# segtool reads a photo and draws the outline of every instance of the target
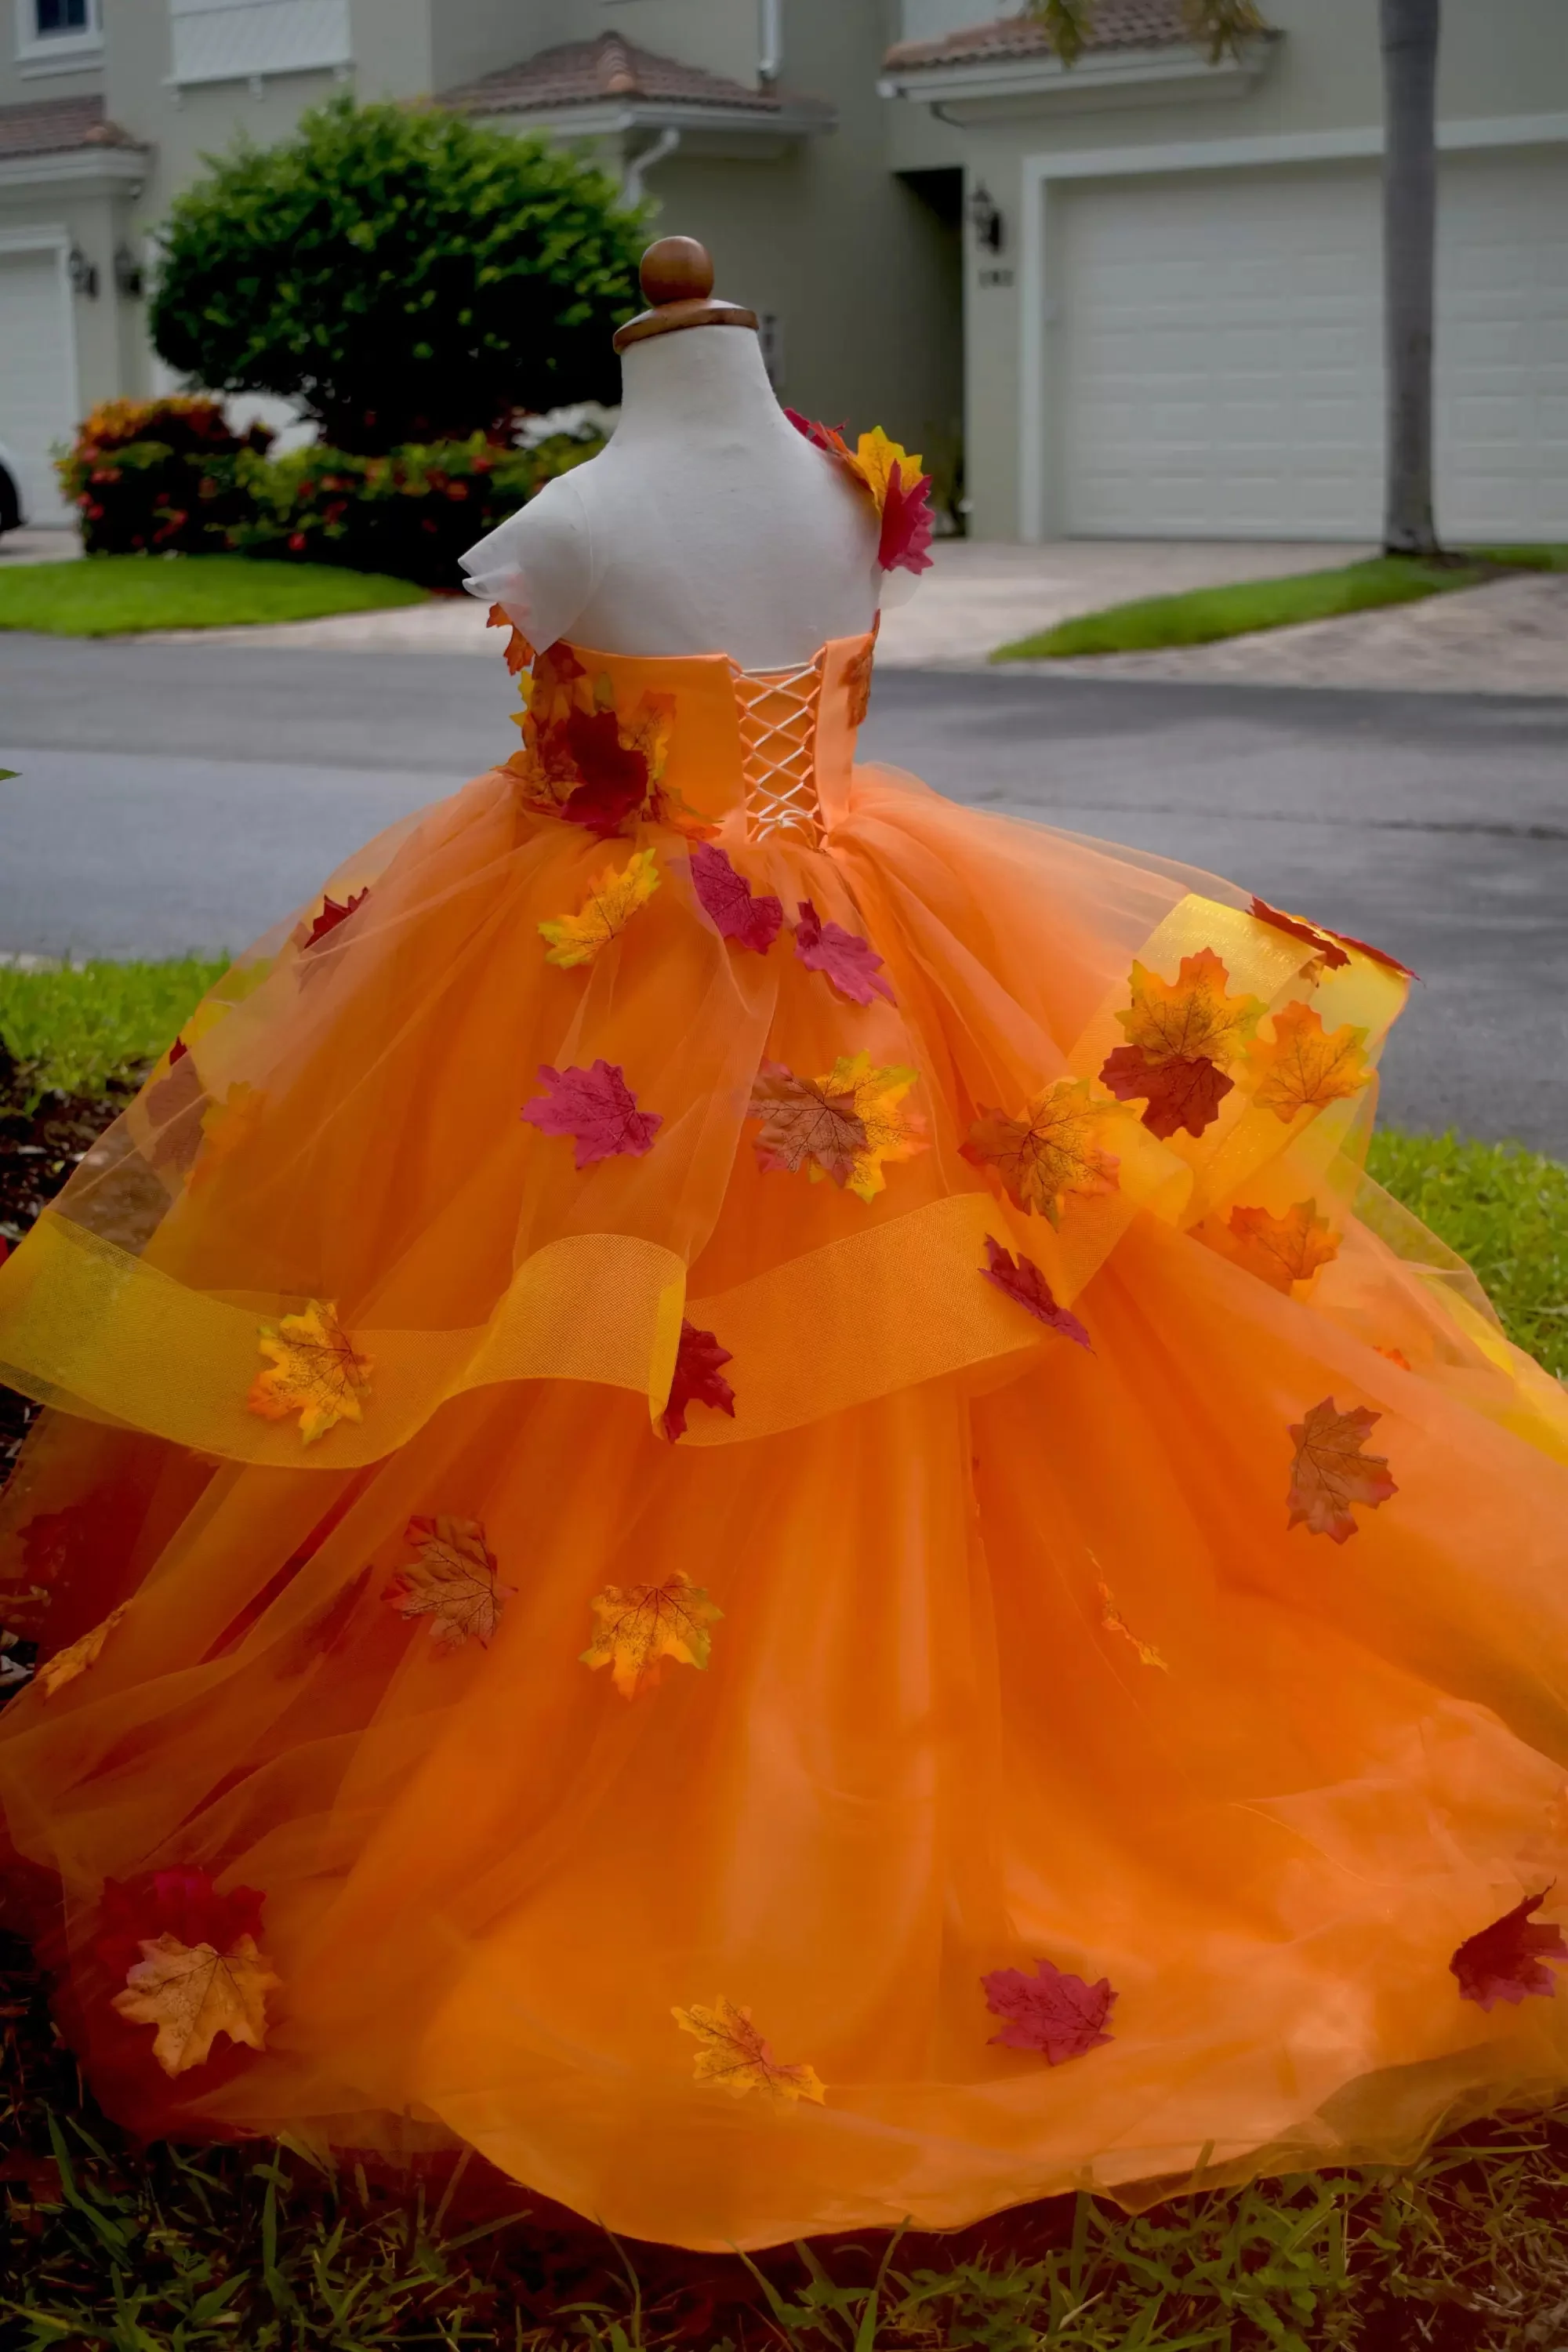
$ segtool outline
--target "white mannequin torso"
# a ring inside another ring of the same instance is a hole
[[[649,656],[726,652],[746,670],[803,665],[827,639],[861,634],[872,626],[885,577],[877,567],[878,522],[870,501],[787,421],[768,381],[755,332],[747,327],[709,325],[651,335],[624,352],[622,418],[604,453],[553,482],[463,558],[473,591],[502,604],[531,642],[541,648],[563,636],[606,652]]]

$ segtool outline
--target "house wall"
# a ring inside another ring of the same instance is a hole
[[[928,106],[899,100],[888,151],[896,168],[910,168],[941,150],[961,153],[970,190],[983,183],[1003,211],[1007,244],[1000,255],[980,247],[967,236],[963,268],[967,350],[966,427],[973,528],[978,537],[1010,540],[1019,535],[1022,451],[1033,421],[1022,415],[1020,352],[1031,310],[1044,307],[1041,287],[1025,283],[1022,233],[1026,208],[1040,201],[1029,160],[1104,150],[1146,150],[1245,138],[1268,142],[1356,131],[1376,133],[1383,107],[1375,0],[1268,0],[1266,15],[1282,35],[1260,79],[1245,94],[1134,102],[1111,91],[1066,77],[1060,95],[994,104],[991,119],[956,126],[934,124]],[[1562,0],[1451,0],[1444,14],[1438,108],[1442,122],[1568,114],[1568,48]],[[967,21],[961,0],[905,0],[906,9]],[[1048,228],[1038,257],[1047,276],[1051,257]],[[922,18],[920,37],[933,37],[943,28]]]

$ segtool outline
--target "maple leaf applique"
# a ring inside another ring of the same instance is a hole
[[[596,1622],[593,1641],[580,1661],[594,1669],[610,1664],[614,1687],[628,1700],[658,1683],[666,1660],[705,1670],[710,1654],[710,1626],[724,1614],[710,1599],[706,1590],[692,1583],[680,1570],[658,1585],[607,1586],[590,1603]]]
[[[928,551],[933,530],[929,503],[931,480],[922,470],[921,457],[909,454],[879,427],[861,435],[855,449],[851,451],[841,430],[814,422],[787,407],[785,416],[811,443],[837,463],[871,499],[880,521],[878,562],[883,571],[904,568],[917,573],[931,566]]]
[[[105,1880],[92,1948],[107,1977],[121,1982],[140,1956],[143,1941],[168,1936],[189,1948],[205,1943],[221,1954],[230,1952],[243,1937],[259,1942],[264,1895],[260,1891],[241,1885],[220,1895],[208,1871],[195,1868],[175,1868],[147,1874],[127,1882]]]
[[[1339,1255],[1340,1242],[1327,1219],[1318,1215],[1315,1199],[1294,1204],[1280,1217],[1261,1207],[1237,1206],[1231,1209],[1226,1229],[1225,1254],[1287,1297],[1297,1284],[1310,1281],[1321,1266],[1331,1262]]]
[[[1142,1122],[1156,1137],[1168,1138],[1183,1129],[1197,1139],[1218,1116],[1219,1106],[1235,1083],[1226,1072],[1254,1034],[1266,1009],[1255,996],[1227,994],[1228,969],[1213,950],[1205,948],[1180,961],[1177,981],[1169,983],[1134,961],[1130,976],[1131,1007],[1116,1015],[1129,1040],[1108,1057],[1100,1074],[1101,1080],[1120,1100],[1145,1100]]]
[[[505,628],[510,632],[504,649],[504,659],[509,675],[516,677],[531,665],[536,657],[534,648],[500,603],[493,603],[488,610],[487,627]]]
[[[430,1638],[439,1649],[454,1653],[472,1638],[487,1648],[495,1633],[506,1601],[515,1595],[516,1588],[497,1582],[497,1560],[488,1549],[482,1524],[441,1514],[412,1518],[405,1539],[417,1550],[417,1560],[398,1571],[383,1589],[383,1598],[406,1620],[428,1615]]]
[[[1527,1897],[1490,1925],[1461,1942],[1450,1958],[1449,1968],[1458,1982],[1460,1995],[1489,2011],[1499,2000],[1516,2004],[1530,1995],[1554,1996],[1557,1981],[1543,1962],[1568,1962],[1568,1945],[1557,1927],[1532,1924],[1533,1916],[1544,1903],[1550,1888],[1532,1897]]]
[[[757,895],[723,850],[709,843],[697,843],[690,851],[691,877],[697,898],[722,937],[755,952],[765,954],[778,936],[784,919],[783,902],[773,894]]]
[[[1015,1205],[1023,1212],[1042,1213],[1054,1227],[1058,1227],[1067,1195],[1105,1196],[1120,1189],[1119,1159],[1100,1150],[1096,1139],[1106,1108],[1092,1102],[1088,1079],[1057,1081],[1031,1097],[1016,1118],[984,1106],[960,1152],[972,1165],[993,1169]]]
[[[1303,1110],[1317,1111],[1335,1099],[1348,1098],[1369,1083],[1373,1073],[1364,1055],[1367,1029],[1346,1024],[1328,1034],[1316,1009],[1294,1001],[1274,1014],[1272,1042],[1257,1041],[1251,1058],[1258,1078],[1253,1100],[1258,1108],[1271,1110],[1287,1125]]]
[[[247,1399],[247,1410],[264,1418],[279,1422],[299,1412],[302,1444],[315,1444],[341,1421],[362,1422],[362,1399],[370,1392],[373,1360],[358,1352],[338,1319],[335,1305],[311,1300],[304,1312],[261,1324],[258,1342],[261,1352],[271,1360],[270,1368],[257,1376]]]
[[[335,901],[329,894],[324,894],[322,907],[316,916],[302,944],[304,950],[315,949],[331,937],[357,909],[370,896],[368,887],[352,895],[343,902]]]
[[[622,1068],[600,1059],[587,1068],[573,1066],[563,1071],[542,1065],[539,1073],[547,1091],[525,1103],[520,1117],[545,1135],[571,1137],[574,1141],[574,1166],[580,1171],[608,1157],[647,1155],[663,1122],[662,1115],[640,1110]]]
[[[919,1077],[915,1071],[896,1066],[874,1066],[867,1050],[851,1056],[839,1058],[826,1076],[816,1082],[827,1100],[849,1095],[864,1138],[855,1150],[846,1188],[868,1205],[885,1187],[884,1163],[907,1160],[925,1146],[925,1125],[919,1116],[903,1110],[903,1100]],[[807,1172],[816,1182],[825,1171],[814,1164]]]
[[[1352,1507],[1378,1507],[1398,1491],[1384,1457],[1363,1454],[1364,1440],[1382,1415],[1367,1407],[1357,1407],[1341,1414],[1331,1396],[1310,1407],[1301,1423],[1289,1425],[1289,1433],[1296,1447],[1288,1497],[1290,1528],[1300,1524],[1342,1544],[1359,1530]]]
[[[1100,1612],[1101,1628],[1131,1645],[1142,1664],[1166,1673],[1170,1668],[1157,1647],[1143,1641],[1132,1632],[1118,1607],[1109,1586],[1102,1581],[1097,1581],[1095,1591]]]
[[[685,1433],[687,1411],[694,1403],[701,1403],[734,1418],[735,1403],[733,1388],[722,1376],[721,1367],[732,1360],[731,1353],[721,1347],[712,1333],[701,1330],[683,1318],[670,1392],[661,1422],[665,1435],[672,1444]]]
[[[1398,959],[1354,937],[1326,929],[1279,909],[1256,895],[1251,898],[1248,912],[1257,919],[1311,945],[1322,964],[1330,970],[1343,968],[1351,962],[1347,950],[1355,950],[1405,979],[1415,980],[1418,976]]]
[[[763,1063],[753,1083],[747,1115],[761,1120],[762,1129],[753,1145],[757,1164],[763,1171],[795,1172],[806,1166],[843,1187],[854,1173],[857,1156],[866,1146],[866,1128],[857,1109],[854,1086],[846,1084],[830,1089],[827,1081],[799,1078],[782,1064]]]
[[[1090,1349],[1089,1335],[1081,1322],[1056,1300],[1045,1276],[1034,1262],[1021,1253],[1016,1259],[993,1237],[985,1236],[987,1263],[981,1275],[1041,1323],[1087,1349]]]
[[[242,1936],[230,1952],[221,1954],[205,1942],[188,1948],[171,1934],[142,1941],[142,1957],[128,1971],[125,1990],[113,1996],[112,2008],[129,2022],[157,2027],[152,2053],[165,2074],[174,2077],[206,2062],[218,2033],[258,2052],[266,2047],[266,1995],[282,1985],[251,1936]]]
[[[82,1675],[95,1664],[110,1634],[124,1617],[131,1604],[128,1601],[118,1605],[108,1616],[79,1639],[38,1664],[34,1675],[37,1685],[47,1699]]]
[[[257,1134],[266,1106],[266,1096],[243,1080],[231,1083],[221,1101],[209,1103],[200,1116],[199,1144],[194,1133],[187,1138],[195,1161],[190,1180],[193,1186],[205,1184],[223,1163],[245,1149]]]
[[[1092,1983],[1058,1969],[1047,1959],[1039,1959],[1034,1978],[1015,1968],[994,1971],[981,1978],[989,2011],[1007,2021],[1000,2032],[989,2038],[994,2043],[1042,2053],[1052,2067],[1067,2062],[1114,2039],[1105,2027],[1118,1996],[1106,1978]]]
[[[867,940],[849,932],[835,922],[822,923],[811,900],[799,903],[795,941],[798,958],[807,968],[823,973],[840,995],[861,1005],[868,1005],[876,996],[896,1005],[895,992],[880,969],[883,960]]]
[[[537,928],[547,943],[546,962],[566,970],[591,962],[609,941],[617,936],[659,887],[656,851],[650,847],[634,853],[625,868],[607,866],[591,877],[588,894],[579,912],[542,921]]]
[[[682,2031],[694,2035],[700,2045],[694,2058],[693,2080],[739,2098],[758,2088],[776,2099],[823,2103],[826,2088],[810,2064],[780,2063],[773,2057],[770,2045],[752,2023],[749,2007],[736,2006],[720,1994],[710,2006],[693,2003],[689,2009],[673,2008],[671,2013]]]

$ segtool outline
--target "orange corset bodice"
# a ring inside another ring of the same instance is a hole
[[[784,669],[746,672],[724,654],[666,657],[628,656],[562,643],[536,658],[523,716],[524,750],[510,763],[523,779],[525,800],[542,812],[583,819],[585,809],[655,816],[672,808],[721,826],[735,815],[747,841],[784,834],[814,847],[845,812],[857,730],[866,716],[875,632],[826,643],[806,664]]]

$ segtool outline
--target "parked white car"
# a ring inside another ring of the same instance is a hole
[[[26,519],[22,503],[20,486],[20,468],[16,459],[4,443],[0,441],[0,534],[20,528]]]

